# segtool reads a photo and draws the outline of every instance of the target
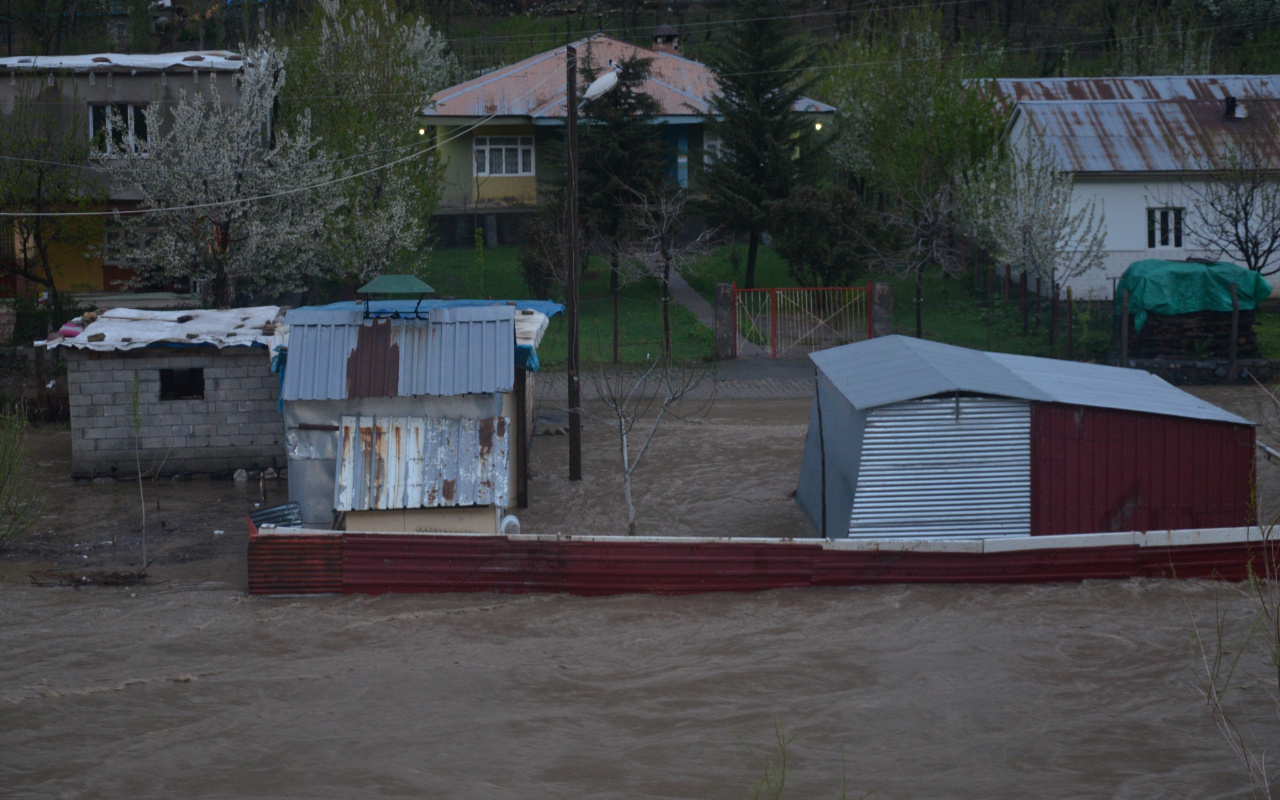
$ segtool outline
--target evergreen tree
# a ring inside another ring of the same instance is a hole
[[[795,185],[815,169],[818,137],[812,120],[794,110],[813,80],[807,76],[813,53],[795,30],[784,6],[774,0],[742,0],[735,9],[736,23],[729,27],[724,39],[712,48],[705,60],[718,76],[719,88],[706,121],[709,131],[720,135],[720,154],[706,169],[700,182],[712,215],[748,234],[748,253],[744,283],[747,288],[754,288],[757,253],[761,234],[768,228],[773,204],[787,197]]]

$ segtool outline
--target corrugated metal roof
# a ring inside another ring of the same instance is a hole
[[[102,313],[76,336],[68,338],[56,333],[46,342],[47,348],[65,347],[103,351],[133,350],[158,344],[209,345],[217,347],[260,345],[270,347],[281,310],[276,305],[222,310],[194,309],[178,311],[161,311],[145,309],[113,308]]]
[[[342,416],[334,504],[336,510],[383,510],[509,504],[509,477],[510,423],[506,418],[476,419],[437,419],[431,418]]]
[[[464,307],[437,307],[426,312],[427,319],[364,319],[360,308],[307,307],[288,312],[289,350],[282,390],[283,400],[326,400],[356,397],[480,394],[510,391],[514,384],[515,308],[506,304]]]
[[[856,409],[872,408],[906,400],[958,392],[1158,414],[1248,425],[1253,423],[1195,397],[1142,370],[981,351],[895,335],[812,353],[809,357]]]
[[[565,47],[560,47],[441,91],[432,96],[424,113],[428,116],[477,117],[490,115],[561,119],[565,114]],[[666,116],[702,116],[709,112],[708,100],[717,93],[717,85],[713,72],[703,64],[672,54],[639,47],[599,34],[574,42],[578,51],[580,71],[587,63],[599,69],[610,60],[620,62],[638,56],[652,60],[651,74],[644,84],[644,92],[659,102]],[[833,113],[835,107],[803,97],[795,106],[796,112]]]
[[[1264,146],[1267,155],[1280,157],[1280,147],[1274,138],[1274,124],[1280,117],[1280,100],[1241,100],[1248,108],[1248,119],[1227,119],[1222,101],[1195,100],[1025,101],[1018,104],[1012,127],[1015,140],[1024,128],[1051,147],[1067,170],[1088,173],[1196,171],[1222,169],[1225,155],[1243,137]]]
[[[1280,75],[1209,75],[1196,76],[1107,77],[1103,78],[1001,78],[990,81],[999,96],[1010,101],[1070,100],[1221,100],[1228,96],[1244,99],[1280,98]]]

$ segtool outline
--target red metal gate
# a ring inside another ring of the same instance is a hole
[[[802,354],[871,338],[871,319],[868,308],[872,285],[837,288],[793,288],[739,289],[734,284],[735,357],[761,356],[774,358]]]

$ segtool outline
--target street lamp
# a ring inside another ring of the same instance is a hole
[[[569,480],[575,481],[581,480],[581,409],[579,345],[579,295],[578,291],[579,269],[577,113],[577,49],[569,44],[566,48],[566,96],[567,118],[566,155],[567,166],[566,210],[569,248],[567,268],[566,291],[568,409],[569,417]],[[585,92],[585,99],[595,99],[613,88],[618,83],[617,66],[610,62],[609,70],[592,82]]]

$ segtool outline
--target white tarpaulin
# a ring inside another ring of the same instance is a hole
[[[46,348],[67,347],[100,351],[131,350],[161,343],[193,345],[211,345],[218,347],[259,345],[271,349],[281,311],[277,305],[223,310],[194,309],[175,311],[117,308],[104,312],[75,337],[53,336],[45,344]]]

